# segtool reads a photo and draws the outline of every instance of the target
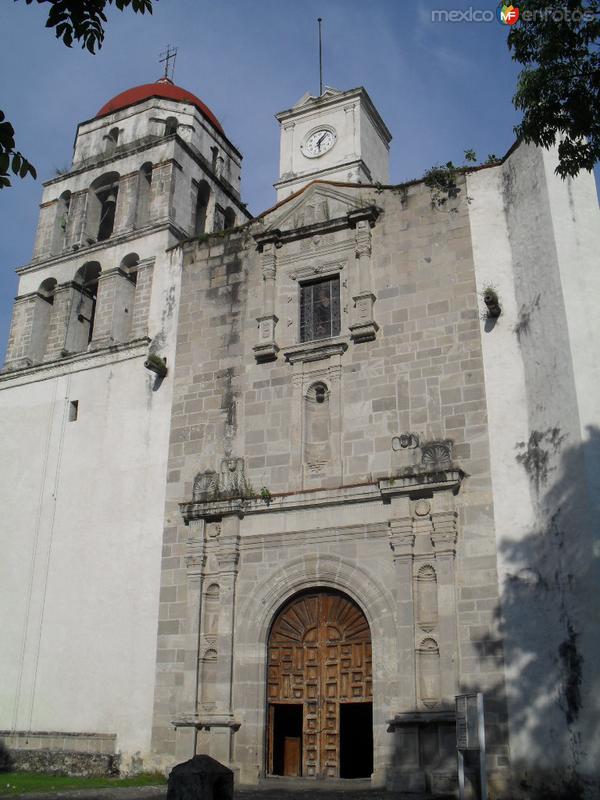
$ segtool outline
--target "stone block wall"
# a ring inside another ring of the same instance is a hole
[[[381,513],[387,538],[409,536],[395,573],[393,552],[367,545],[364,552],[351,547],[350,562],[367,563],[374,581],[390,593],[388,613],[403,616],[402,603],[413,598],[418,570],[435,560],[441,613],[435,634],[442,663],[441,690],[447,701],[462,688],[486,692],[490,748],[489,767],[499,775],[508,761],[502,646],[497,630],[498,591],[478,294],[475,282],[466,200],[458,199],[445,208],[433,207],[427,187],[417,184],[397,189],[310,187],[301,196],[238,232],[185,245],[172,416],[158,648],[154,748],[161,753],[176,753],[178,738],[170,723],[174,715],[194,713],[189,693],[198,671],[197,611],[191,611],[199,591],[185,570],[193,562],[201,583],[203,557],[190,555],[190,540],[202,549],[205,533],[193,533],[183,522],[178,503],[191,501],[195,476],[209,469],[219,473],[223,459],[243,459],[248,493],[266,491],[276,499],[306,494],[305,506],[317,509],[320,504],[310,492],[333,493],[346,486],[371,487],[413,469],[409,449],[395,448],[393,440],[407,433],[421,444],[449,442],[453,461],[466,475],[452,502],[424,512],[426,518],[416,525],[410,492],[390,507],[373,495],[373,504],[356,513],[356,522],[365,524]],[[234,614],[248,614],[248,593],[257,580],[277,592],[277,571],[271,558],[286,560],[285,531],[303,531],[306,539],[293,538],[298,559],[321,558],[331,547],[311,539],[307,532],[324,527],[319,517],[289,512],[266,526],[265,535],[277,534],[258,560],[244,549],[253,528],[243,519],[237,529],[240,550]],[[339,275],[341,335],[320,343],[299,341],[299,284],[326,275]],[[382,677],[390,710],[413,711],[418,699],[414,662],[428,642],[410,617],[400,652],[396,677]],[[247,728],[234,735],[230,756],[248,781],[265,767],[257,753],[263,709],[246,707],[242,715]],[[306,404],[311,388],[320,381],[326,386],[330,419],[319,464],[307,459]],[[404,766],[390,764],[391,734],[380,743],[378,771],[391,777]],[[233,677],[234,717],[243,705]],[[240,622],[232,649],[234,654],[245,624]],[[333,551],[340,545],[341,527],[333,536]],[[260,698],[260,681],[253,683],[253,697]],[[260,649],[250,659],[265,658]]]
[[[36,772],[86,777],[116,775],[119,771],[119,756],[115,753],[116,735],[87,733],[0,731],[0,745],[4,750],[4,758],[8,769],[29,772]]]

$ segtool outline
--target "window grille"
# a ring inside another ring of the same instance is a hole
[[[338,275],[300,285],[300,341],[303,342],[333,337],[340,334],[340,313],[339,276]]]

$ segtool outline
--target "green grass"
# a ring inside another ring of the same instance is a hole
[[[166,778],[160,773],[148,773],[129,778],[89,777],[91,778],[22,772],[0,772],[0,796],[8,796],[34,792],[50,792],[80,789],[115,788],[166,784]]]

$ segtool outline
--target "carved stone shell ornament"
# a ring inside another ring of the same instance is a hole
[[[446,469],[452,465],[452,451],[450,442],[443,442],[433,442],[422,445],[422,464],[431,470]]]

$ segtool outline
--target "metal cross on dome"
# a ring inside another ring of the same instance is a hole
[[[159,62],[165,64],[164,73],[163,78],[173,80],[174,75],[175,61],[177,53],[177,48],[168,44],[165,51],[160,54]],[[170,63],[171,59],[173,61],[172,66]],[[171,73],[169,76],[169,70]]]

